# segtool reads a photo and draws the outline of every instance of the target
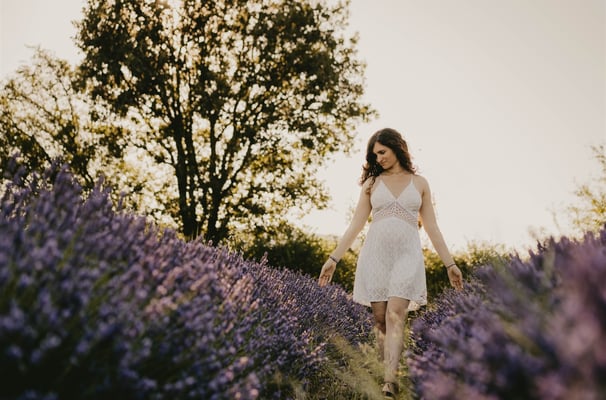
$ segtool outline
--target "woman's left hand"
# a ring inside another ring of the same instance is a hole
[[[449,280],[452,286],[457,290],[462,290],[463,288],[463,280],[462,273],[458,267],[458,266],[455,265],[447,269]]]

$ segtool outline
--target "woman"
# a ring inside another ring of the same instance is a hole
[[[362,188],[352,221],[337,246],[323,266],[319,278],[319,283],[322,287],[330,282],[339,260],[351,245],[364,226],[372,210],[372,221],[358,259],[353,292],[353,300],[371,307],[377,332],[378,347],[385,363],[383,394],[388,398],[394,398],[398,390],[397,372],[404,343],[404,330],[407,312],[427,303],[425,269],[419,233],[419,219],[446,268],[451,285],[458,290],[462,289],[462,276],[449,251],[437,224],[431,198],[430,189],[426,179],[416,174],[416,169],[412,164],[407,145],[400,133],[387,127],[375,133],[368,141],[366,161],[361,179]]]

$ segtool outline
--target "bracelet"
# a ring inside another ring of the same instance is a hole
[[[446,265],[446,269],[448,269],[453,266],[456,266],[456,263],[453,263],[451,264],[447,266]]]
[[[329,259],[330,259],[335,262],[335,264],[339,262],[340,261],[331,255],[329,255]]]

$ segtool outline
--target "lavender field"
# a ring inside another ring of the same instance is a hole
[[[112,204],[101,185],[86,197],[67,170],[56,167],[33,179],[18,172],[3,188],[0,222],[0,399],[247,399],[331,398],[326,391],[338,377],[332,367],[349,368],[335,341],[355,350],[372,344],[371,319],[366,309],[353,303],[347,293],[337,286],[319,289],[314,278],[243,259],[240,255],[196,241],[183,241],[174,231],[162,230]],[[448,291],[412,321],[410,348],[405,369],[410,387],[404,397],[428,399],[605,399],[606,393],[606,230],[597,235],[588,235],[578,242],[564,238],[541,245],[528,259],[513,257],[505,263],[476,267],[463,292]],[[352,388],[343,398],[369,398],[361,388]]]
[[[243,260],[240,256],[196,242],[185,242],[170,231],[159,231],[141,218],[114,211],[106,193],[97,190],[83,200],[78,186],[66,170],[50,171],[23,187],[18,175],[6,188],[2,199],[0,221],[0,398],[29,399],[118,399],[229,399],[288,398],[290,388],[283,382],[296,382],[300,386],[312,391],[311,383],[322,385],[322,366],[330,350],[331,337],[338,336],[353,345],[369,341],[371,324],[366,310],[352,303],[344,291],[335,286],[320,290],[313,279],[291,272]],[[52,175],[54,184],[46,184]]]
[[[525,260],[516,257],[502,265],[488,265],[476,269],[471,280],[462,293],[451,292],[439,298],[433,309],[414,321],[412,328],[414,345],[409,355],[409,371],[415,383],[415,390],[426,399],[561,399],[597,400],[606,398],[606,249],[606,230],[602,229],[598,235],[587,234],[584,239],[575,241],[564,238],[543,244]]]

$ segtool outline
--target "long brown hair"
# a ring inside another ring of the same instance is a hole
[[[399,162],[403,169],[412,174],[416,174],[416,168],[412,163],[412,159],[409,152],[407,144],[400,133],[394,129],[390,128],[384,128],[374,133],[370,138],[367,145],[366,158],[366,162],[363,168],[363,172],[359,182],[363,184],[368,178],[372,178],[373,185],[375,178],[383,172],[383,167],[377,163],[377,157],[373,150],[376,142],[390,148],[395,154]]]

